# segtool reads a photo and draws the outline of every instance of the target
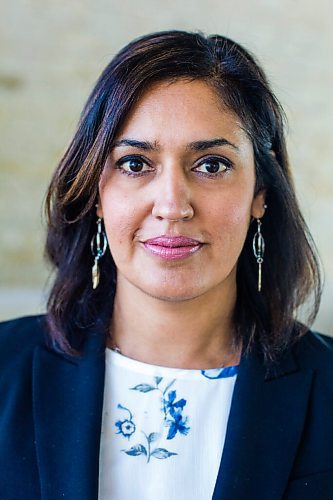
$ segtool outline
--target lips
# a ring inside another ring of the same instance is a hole
[[[200,249],[203,245],[203,243],[195,239],[184,236],[160,236],[155,238],[149,239],[143,242],[145,249],[151,253],[165,260],[171,260],[182,259],[188,257]]]
[[[145,243],[159,246],[172,248],[194,246],[200,244],[201,242],[197,240],[188,237],[182,236],[161,236],[146,240]]]

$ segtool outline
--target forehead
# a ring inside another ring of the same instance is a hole
[[[130,137],[176,144],[184,142],[188,142],[222,136],[232,141],[249,146],[251,143],[238,116],[223,103],[223,99],[219,97],[216,90],[209,84],[201,80],[187,80],[181,79],[172,82],[166,81],[154,83],[141,96],[128,114],[116,138],[121,139],[125,137]]]

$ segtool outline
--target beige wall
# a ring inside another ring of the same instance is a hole
[[[297,189],[305,215],[319,247],[326,273],[326,287],[321,310],[316,326],[333,335],[333,316],[331,303],[333,295],[333,176],[332,172],[333,146],[332,134],[333,108],[332,90],[333,84],[333,32],[331,28],[333,4],[327,0],[201,0],[142,1],[70,0],[18,0],[12,2],[1,0],[0,33],[0,148],[0,319],[43,310],[47,271],[42,259],[43,232],[41,206],[50,174],[69,141],[85,99],[98,74],[117,50],[131,39],[147,32],[170,28],[191,29],[225,34],[241,42],[258,56],[266,69],[277,95],[286,109],[290,125],[289,144]]]

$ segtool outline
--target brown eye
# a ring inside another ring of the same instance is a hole
[[[218,158],[214,158],[210,159],[206,159],[199,164],[194,170],[198,172],[200,172],[209,175],[209,174],[214,175],[226,172],[228,170],[231,168],[231,163],[226,160],[225,160]]]
[[[151,170],[151,169],[144,160],[138,157],[127,157],[129,156],[119,159],[116,164],[116,168],[117,168],[130,175],[141,174]]]
[[[143,170],[144,166],[144,164],[141,160],[137,159],[132,159],[122,164],[122,168],[124,168],[124,169],[135,173],[140,172]]]

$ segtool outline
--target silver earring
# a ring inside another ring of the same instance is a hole
[[[91,251],[94,258],[94,263],[92,269],[92,284],[94,290],[98,287],[100,279],[99,260],[105,253],[107,246],[107,240],[106,235],[102,228],[102,219],[98,217],[97,224],[97,230],[96,234],[92,237],[91,242]]]
[[[257,219],[258,228],[253,238],[253,249],[254,255],[257,260],[258,266],[258,290],[260,293],[262,286],[262,266],[265,248],[265,244],[264,239],[261,232],[261,227],[262,223],[261,223],[260,219]]]

